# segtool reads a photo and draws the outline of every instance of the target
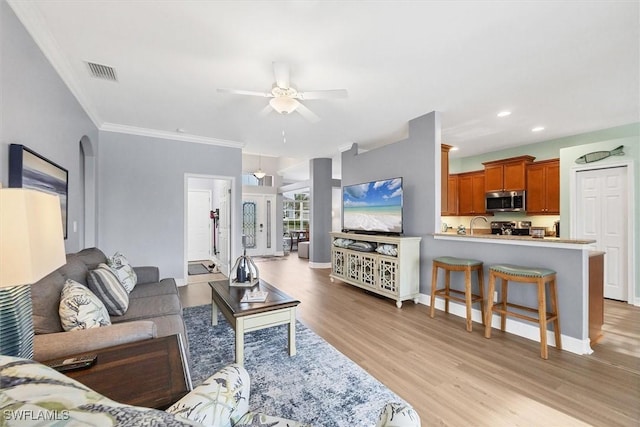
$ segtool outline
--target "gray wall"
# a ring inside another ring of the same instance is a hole
[[[330,263],[331,259],[330,250],[331,246],[329,233],[331,229],[332,180],[332,160],[329,158],[318,158],[309,160],[310,172],[310,235],[314,237],[310,239],[310,245],[309,260],[311,266],[322,266]]]
[[[583,341],[589,332],[582,328],[585,309],[582,295],[583,287],[582,251],[576,250],[494,244],[494,243],[435,240],[432,235],[440,221],[440,113],[433,112],[409,122],[409,137],[405,140],[358,155],[356,145],[342,155],[342,180],[343,186],[385,178],[403,176],[403,223],[405,236],[422,236],[420,262],[420,293],[430,295],[432,264],[434,258],[447,255],[464,257],[482,260],[486,266],[497,263],[507,263],[548,267],[558,271],[558,286],[562,333]],[[525,287],[510,288],[509,299],[535,305],[537,295]],[[485,268],[485,284],[488,284],[488,268]]]
[[[588,329],[582,329],[582,319],[585,314],[585,307],[581,303],[583,299],[583,290],[582,251],[573,249],[567,249],[486,243],[479,241],[471,242],[435,240],[429,237],[430,242],[427,246],[428,257],[432,259],[439,256],[456,256],[464,258],[478,259],[483,261],[485,290],[488,290],[488,280],[489,266],[495,264],[509,264],[537,266],[541,266],[557,271],[557,293],[560,310],[560,322],[562,334],[582,340],[588,338]],[[511,283],[509,287],[509,302],[536,307],[537,303],[537,287],[530,285],[519,285]],[[458,283],[456,289],[462,289],[459,284],[463,279],[463,273],[452,274],[452,283]],[[439,275],[440,288],[444,286],[444,275],[441,269]],[[500,281],[496,281],[496,289],[500,295]]]
[[[84,198],[81,171],[80,141],[85,135],[95,145],[98,141],[98,133],[97,129],[58,75],[5,1],[0,1],[0,82],[1,86],[0,107],[0,179],[4,187],[8,186],[8,146],[12,143],[22,144],[63,167],[69,171],[68,219],[69,223],[68,237],[65,242],[66,252],[74,252],[83,247],[80,231],[84,228]],[[77,223],[77,232],[73,231],[73,222]]]
[[[98,180],[99,208],[99,226],[98,239],[100,247],[108,254],[121,250],[134,265],[158,265],[161,270],[162,277],[184,278],[185,188],[185,173],[235,177],[232,200],[232,260],[239,255],[240,241],[239,218],[241,202],[241,149],[100,131]]]
[[[440,209],[440,189],[435,186],[439,185],[440,163],[440,113],[433,112],[409,121],[409,135],[407,139],[359,154],[355,143],[350,150],[342,152],[342,186],[346,186],[376,180],[398,177],[403,177],[403,235],[424,237],[421,243],[421,256],[420,287],[422,293],[429,293],[429,269],[425,267],[431,262],[426,257],[427,243],[425,237],[436,230],[436,214]]]

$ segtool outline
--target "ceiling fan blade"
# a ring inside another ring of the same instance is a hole
[[[311,122],[314,123],[320,121],[320,117],[318,116],[309,109],[303,104],[299,102],[298,103],[298,104],[295,111],[296,111],[306,119]]]
[[[261,117],[265,117],[266,116],[273,111],[274,111],[272,107],[269,104],[263,108],[259,113],[258,115]]]
[[[221,93],[225,93],[241,95],[257,96],[264,97],[273,97],[272,93],[266,92],[252,91],[246,90],[242,90],[223,88],[219,88],[218,87],[217,92]]]
[[[273,66],[274,74],[277,86],[284,89],[288,89],[290,86],[290,68],[288,64],[283,62],[273,62]]]
[[[297,93],[296,98],[304,100],[323,99],[348,98],[348,93],[346,89],[337,89],[335,90],[325,90],[311,91],[301,92]]]

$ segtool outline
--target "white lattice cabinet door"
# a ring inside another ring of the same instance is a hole
[[[374,255],[362,254],[360,257],[361,262],[360,269],[360,282],[364,285],[375,289],[377,285],[377,257]]]
[[[332,240],[332,250],[331,257],[332,261],[331,280],[337,279],[396,300],[396,305],[400,308],[405,300],[412,299],[417,302],[419,291],[420,237],[403,237],[368,235],[362,235],[350,233],[330,233]],[[341,245],[350,242],[366,242],[375,251],[365,252]]]
[[[342,278],[345,276],[345,272],[346,256],[344,251],[336,248],[332,252],[331,256],[332,260],[331,262],[332,268],[332,276]]]
[[[378,265],[378,286],[381,292],[387,292],[397,296],[398,293],[398,262],[393,259],[388,259],[388,257],[380,257]]]
[[[347,262],[345,274],[345,278],[354,281],[360,281],[361,273],[361,259],[360,254],[351,252],[349,251],[345,251],[347,259]]]

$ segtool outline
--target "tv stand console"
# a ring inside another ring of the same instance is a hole
[[[395,300],[398,308],[402,308],[402,301],[413,299],[414,303],[418,303],[419,289],[420,247],[421,237],[402,237],[335,232],[330,233],[332,243],[331,252],[331,269],[330,278],[332,282],[336,279]],[[372,248],[385,249],[387,253],[371,252],[354,249],[344,245],[345,240],[356,242],[368,243]]]

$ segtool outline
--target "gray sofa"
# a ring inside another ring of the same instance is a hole
[[[72,279],[86,286],[88,272],[107,260],[105,254],[97,248],[89,248],[76,253],[67,255],[67,263],[31,286],[31,296],[33,305],[34,341],[34,359],[40,361],[53,359],[72,354],[86,352],[121,344],[162,336],[181,334],[185,345],[188,350],[188,341],[177,287],[174,279],[168,278],[160,280],[158,267],[134,267],[138,279],[135,287],[129,295],[129,307],[123,316],[110,316],[112,325],[98,328],[67,332],[63,330],[58,312],[61,291],[67,279]]]

